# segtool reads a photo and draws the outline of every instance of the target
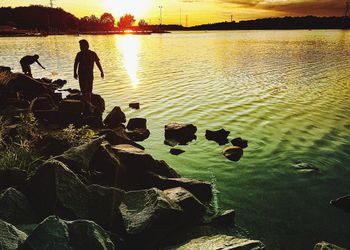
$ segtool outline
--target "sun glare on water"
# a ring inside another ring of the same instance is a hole
[[[115,17],[117,19],[125,14],[131,14],[138,18],[142,17],[144,15],[149,11],[150,5],[151,0],[103,0],[104,3],[107,9],[107,12],[111,12]]]

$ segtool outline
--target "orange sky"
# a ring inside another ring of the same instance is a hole
[[[124,13],[129,12],[134,15],[138,20],[142,18],[153,24],[159,24],[160,11],[159,6],[162,6],[163,23],[168,24],[181,23],[186,25],[186,15],[188,26],[206,23],[211,23],[225,21],[229,21],[232,16],[235,21],[267,17],[284,16],[295,16],[312,15],[329,16],[333,15],[340,16],[344,14],[345,0],[308,0],[304,1],[298,0],[250,0],[246,1],[242,0],[73,0],[54,0],[53,2],[56,7],[60,7],[73,14],[79,17],[94,14],[98,16],[105,12],[110,12],[117,18]],[[44,1],[40,0],[1,0],[1,7],[13,6],[27,6],[31,4],[49,5],[49,0]]]

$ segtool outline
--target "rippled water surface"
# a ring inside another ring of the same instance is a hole
[[[77,82],[73,78],[73,62],[78,49],[78,41],[84,37],[90,41],[92,50],[97,52],[105,69],[106,79],[100,79],[96,68],[94,92],[101,94],[106,100],[108,111],[116,105],[123,107],[128,117],[146,117],[152,134],[148,140],[142,143],[156,158],[165,160],[184,176],[214,181],[218,194],[217,206],[221,209],[235,208],[237,229],[246,236],[261,240],[271,249],[311,249],[316,242],[325,240],[350,248],[350,215],[329,206],[330,200],[350,193],[350,32],[336,30],[332,31],[245,31],[223,32],[176,32],[169,34],[141,36],[53,36],[42,38],[0,38],[0,53],[1,63],[19,70],[19,60],[23,55],[38,53],[43,66],[59,72],[59,77],[69,81],[68,87],[78,87]],[[192,123],[198,126],[198,139],[187,146],[181,146],[186,152],[178,157],[168,154],[169,147],[163,144],[164,125],[172,121]],[[239,163],[227,161],[222,155],[222,147],[204,137],[206,129],[216,130],[221,128],[231,131],[230,138],[241,137],[249,140],[249,145]],[[298,162],[308,162],[320,168],[321,174],[309,175],[296,172],[291,165]],[[127,107],[130,101],[139,101],[143,107],[136,112]],[[32,70],[36,76],[51,76],[35,65]]]

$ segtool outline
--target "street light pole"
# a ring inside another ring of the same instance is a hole
[[[162,25],[162,10],[163,6],[159,6],[160,12],[160,20],[159,18],[160,21],[160,25]]]

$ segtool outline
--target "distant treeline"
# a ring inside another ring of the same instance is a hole
[[[106,30],[113,29],[115,20],[111,14],[107,13],[104,14],[99,18],[93,15],[88,17],[84,17],[80,19],[60,8],[52,8],[34,5],[27,7],[15,7],[17,8],[4,7],[0,8],[0,26],[9,26],[27,30],[37,30],[41,32],[64,32]]]
[[[339,29],[350,28],[350,17],[324,17],[306,16],[304,17],[294,17],[272,18],[259,19],[255,20],[235,22],[226,22],[201,25],[188,28],[194,30],[254,30],[259,29],[263,30],[276,29]]]

